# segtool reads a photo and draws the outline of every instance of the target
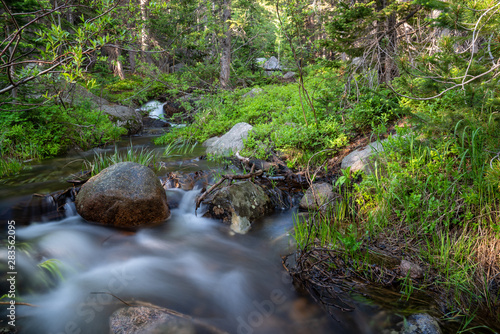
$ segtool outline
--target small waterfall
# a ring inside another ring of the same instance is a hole
[[[148,102],[140,108],[140,110],[149,112],[149,117],[158,119],[163,117],[163,103],[162,103],[158,101],[154,100]]]
[[[72,199],[67,198],[66,201],[65,205],[64,203],[64,208],[65,216],[68,217],[72,217],[77,215],[77,213],[74,201],[70,200]]]

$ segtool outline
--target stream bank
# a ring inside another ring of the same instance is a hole
[[[178,203],[172,207],[172,218],[164,225],[127,232],[86,223],[75,212],[69,202],[63,218],[45,217],[40,220],[31,216],[26,227],[18,227],[18,293],[25,301],[38,307],[18,305],[18,333],[46,333],[65,332],[69,329],[80,329],[82,333],[106,332],[113,312],[125,306],[117,297],[126,302],[141,301],[189,315],[204,323],[228,332],[283,333],[369,333],[386,326],[395,326],[384,322],[370,323],[369,319],[383,311],[377,306],[363,306],[366,302],[350,301],[359,308],[338,318],[340,324],[329,317],[312,301],[295,288],[289,276],[280,264],[280,256],[294,251],[293,237],[289,234],[293,226],[295,210],[282,211],[260,220],[246,236],[233,235],[228,227],[214,220],[194,215],[195,199],[201,190],[182,190],[177,178],[168,177],[169,173],[178,173],[181,169],[187,174],[206,168],[218,170],[217,164],[195,158],[200,155],[196,148],[193,153],[165,161],[165,184],[175,184],[180,186],[167,189],[167,196]],[[35,192],[40,193],[49,185],[56,188],[66,183],[59,175],[70,175],[71,165],[64,165],[66,169],[53,173],[53,167],[38,170],[39,184],[29,184],[28,189],[11,181],[11,194],[28,193],[38,187]],[[17,197],[8,194],[2,201],[3,207]],[[135,149],[141,149],[140,142],[145,138],[133,138]],[[46,269],[48,263],[54,263],[53,272]],[[115,148],[103,148],[111,154]],[[120,144],[125,148],[130,142]],[[65,158],[72,161],[74,157]]]

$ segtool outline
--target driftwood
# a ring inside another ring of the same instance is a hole
[[[248,174],[242,175],[223,175],[221,179],[216,183],[213,185],[200,196],[198,197],[196,201],[195,214],[201,203],[206,197],[208,195],[219,186],[226,180],[231,180],[229,181],[238,180],[253,178],[259,176],[260,176],[264,173],[260,170],[254,173],[252,172]]]

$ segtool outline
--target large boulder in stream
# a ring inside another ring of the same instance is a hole
[[[243,181],[222,188],[205,201],[208,205],[208,210],[205,216],[222,220],[227,223],[231,224],[231,228],[234,232],[242,234],[246,233],[250,228],[252,223],[261,218],[272,211],[273,207],[271,200],[261,187],[249,181]]]
[[[144,225],[153,225],[166,220],[170,215],[166,194],[158,178],[150,168],[133,162],[121,162],[107,168],[87,181],[82,187],[76,198],[76,210],[86,220],[116,227],[129,228]]]
[[[233,126],[230,131],[225,134],[219,138],[213,137],[204,142],[203,146],[207,147],[206,151],[208,155],[209,154],[225,156],[228,156],[235,153],[240,150],[243,149],[244,145],[243,140],[247,138],[250,130],[253,128],[250,124],[242,122]]]
[[[100,107],[102,112],[108,116],[110,120],[120,127],[127,129],[129,135],[136,134],[140,132],[143,128],[142,116],[139,112],[132,108],[126,106],[120,105],[115,105],[107,104]]]

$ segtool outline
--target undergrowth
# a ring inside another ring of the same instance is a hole
[[[304,97],[300,95],[297,83],[267,85],[262,87],[262,91],[253,97],[245,95],[251,88],[234,90],[207,97],[199,103],[194,122],[188,127],[174,130],[155,140],[158,145],[167,144],[181,138],[202,142],[211,137],[222,135],[239,122],[250,123],[253,127],[245,143],[245,148],[240,154],[265,159],[272,153],[277,152],[287,160],[289,167],[305,165],[315,152],[326,149],[338,150],[346,145],[357,133],[370,131],[374,127],[394,120],[403,109],[397,107],[396,98],[388,91],[381,90],[374,94],[368,89],[363,89],[358,96],[344,94],[344,85],[338,70],[319,67],[310,67],[305,82],[318,118],[316,124],[313,110],[304,101]],[[324,159],[325,155],[316,155],[316,159]]]
[[[464,331],[477,313],[487,314],[496,322],[500,321],[497,310],[500,297],[496,288],[500,271],[500,151],[500,117],[491,100],[496,98],[496,92],[478,87],[474,95],[459,91],[450,91],[438,99],[419,101],[402,98],[399,102],[401,109],[411,110],[411,117],[402,122],[397,134],[384,143],[384,149],[373,162],[376,172],[363,175],[360,181],[346,169],[333,187],[343,200],[336,201],[323,213],[314,213],[314,219],[296,223],[295,234],[300,251],[308,254],[314,249],[329,249],[343,258],[357,275],[375,281],[385,275],[380,272],[373,276],[373,257],[366,255],[372,247],[381,244],[397,250],[393,256],[419,263],[425,270],[424,278],[416,279],[406,276],[395,279],[393,283],[400,288],[402,297],[407,298],[417,290],[428,288],[441,292],[448,318],[460,319]],[[397,87],[404,93],[404,87]]]
[[[421,264],[428,270],[425,279],[408,281],[408,277],[400,280],[402,294],[408,298],[418,287],[431,286],[443,292],[446,308],[458,315],[472,317],[478,309],[486,310],[499,319],[495,309],[498,298],[491,288],[496,276],[500,274],[500,199],[498,158],[487,149],[488,135],[482,128],[464,127],[459,123],[449,131],[442,131],[439,138],[429,137],[408,128],[400,128],[397,136],[390,138],[384,145],[385,150],[378,157],[375,163],[377,168],[375,173],[364,175],[361,182],[336,188],[343,198],[329,208],[326,214],[320,215],[316,224],[296,224],[296,236],[299,247],[305,251],[313,247],[326,247],[337,250],[356,266],[352,269],[364,277],[370,277],[372,271],[370,261],[359,249],[368,249],[373,242],[379,241],[384,244],[403,245],[406,252],[394,254]],[[348,180],[355,180],[347,171],[343,171]]]
[[[66,108],[56,105],[37,106],[36,110],[13,110],[0,113],[0,127],[3,131],[0,135],[0,178],[19,172],[23,167],[25,162],[51,157],[64,152],[72,147],[78,147],[84,150],[119,139],[127,130],[117,127],[103,113],[90,111],[84,106],[73,108]]]

